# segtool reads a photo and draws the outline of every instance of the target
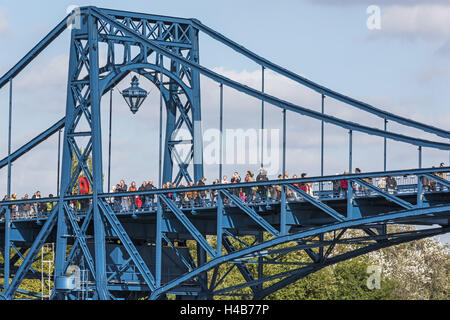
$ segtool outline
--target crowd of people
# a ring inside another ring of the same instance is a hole
[[[245,202],[254,202],[270,200],[277,201],[281,200],[281,191],[282,187],[278,185],[272,186],[258,186],[252,187],[230,188],[231,197],[224,196],[223,200],[225,204],[231,203],[233,196]],[[216,205],[218,196],[218,190],[210,189],[208,190],[201,190],[170,192],[166,194],[168,198],[174,201],[183,207],[206,205]],[[136,210],[154,208],[156,203],[155,196],[151,194],[147,195],[133,196],[122,196],[118,195],[109,199],[114,211],[121,212],[137,209]],[[257,176],[250,170],[247,171],[243,180],[238,172],[234,172],[230,180],[225,174],[221,180],[215,179],[212,184],[228,184],[245,183],[264,181],[269,181],[266,170],[261,168]],[[143,182],[138,189],[134,180],[128,188],[124,180],[121,180],[120,183],[112,187],[111,193],[115,193],[139,191],[146,191],[158,189],[154,185],[152,180]],[[200,187],[206,185],[206,178],[204,177],[196,183],[192,182],[186,185],[181,181],[177,186],[175,183],[167,182],[163,184],[162,189]],[[294,185],[312,196],[312,188],[311,183],[299,183]],[[286,195],[289,200],[293,200],[297,199],[297,194],[292,190],[288,189]],[[290,176],[285,172],[285,179],[298,179],[297,175]],[[302,173],[301,177],[306,179],[307,173]],[[277,179],[283,179],[281,173]]]
[[[156,198],[154,194],[141,195],[135,196],[121,195],[119,193],[148,191],[159,189],[154,186],[153,180],[145,181],[138,187],[133,180],[129,186],[122,180],[109,191],[114,195],[107,200],[115,212],[126,212],[130,211],[154,209],[156,204]],[[282,185],[272,185],[265,185],[234,188],[229,188],[229,194],[222,197],[225,206],[237,198],[246,203],[272,201],[280,201],[282,194]],[[217,204],[218,190],[210,189],[170,192],[165,195],[182,207],[204,206],[209,205],[213,206]],[[13,217],[38,217],[53,210],[55,201],[15,204],[10,206]],[[251,169],[246,172],[244,179],[241,178],[238,172],[234,172],[230,179],[225,175],[221,179],[215,179],[212,184],[231,184],[269,181],[266,170],[261,167],[256,177]],[[313,191],[312,184],[308,182],[293,183],[294,188],[285,188],[287,202],[301,200],[306,196],[317,196]],[[347,197],[349,186],[348,180],[332,180],[332,190],[323,191],[319,186],[319,192],[324,192],[325,196],[334,198]],[[380,189],[392,194],[398,191],[397,180],[391,176],[380,177],[376,186]],[[162,185],[162,189],[200,187],[205,186],[207,179],[203,177],[197,183],[191,182],[185,186],[182,180],[179,184],[167,182]],[[444,186],[433,180],[421,175],[422,185],[425,191],[444,191]],[[90,199],[73,200],[69,205],[74,209],[79,211],[89,209]],[[351,187],[356,194],[362,195],[371,193],[369,188],[363,184],[352,182]],[[286,171],[284,175],[279,174],[276,179],[299,179],[296,174],[290,176]],[[12,193],[10,200],[6,195],[2,201],[13,200],[19,200],[16,193]],[[42,199],[40,191],[36,191],[30,199]],[[439,178],[446,179],[446,172],[434,173]],[[369,185],[375,185],[370,177],[362,179]],[[25,194],[20,200],[29,200],[29,195]],[[303,179],[308,177],[305,172],[299,176]],[[354,174],[360,174],[361,170],[357,167]],[[343,174],[348,175],[350,171],[346,170]],[[445,167],[444,163],[440,163],[440,167]],[[53,198],[53,194],[49,194],[48,198]]]
[[[54,206],[56,202],[50,201],[48,202],[43,202],[25,203],[16,205],[16,204],[10,206],[11,210],[11,214],[13,218],[30,217],[38,217],[46,214],[52,211]],[[9,199],[6,194],[2,200],[3,202],[8,200],[12,201],[19,200],[30,200],[29,196],[30,195],[26,194],[18,200],[17,193],[13,193]],[[31,200],[43,198],[40,191],[37,191],[32,195]],[[48,198],[52,198],[55,196],[49,193]]]
[[[225,195],[222,197],[225,205],[231,203],[234,197],[238,198],[242,201],[246,203],[272,201],[280,201],[282,193],[282,185],[272,185],[234,188],[229,189],[231,198]],[[209,205],[213,206],[217,204],[218,191],[210,188],[209,190],[174,192],[167,193],[167,197],[174,201],[181,207],[188,207]],[[109,199],[115,211],[142,210],[155,207],[156,201],[154,195],[131,196],[115,196]],[[254,172],[248,169],[243,180],[238,172],[234,172],[230,179],[226,175],[221,178],[223,180],[215,179],[212,184],[230,184],[269,181],[266,171],[261,167],[258,174],[255,178]],[[144,191],[157,189],[153,184],[152,179],[148,182],[144,181],[138,189],[135,182],[128,188],[123,180],[111,189],[111,193],[137,191]],[[327,197],[338,198],[347,197],[348,191],[348,180],[332,180],[332,190],[326,191],[322,191]],[[398,192],[398,187],[397,180],[392,176],[384,176],[379,179],[376,185],[380,189],[392,194]],[[429,178],[422,176],[421,179],[423,187],[425,191],[440,191],[444,190],[444,186]],[[193,187],[195,186],[200,187],[206,185],[206,178],[203,178],[196,183],[192,182],[185,186],[182,180],[177,187],[176,183],[167,182],[163,184],[162,189]],[[293,183],[294,187],[313,197],[318,196],[318,194],[313,192],[312,183],[307,182]],[[354,193],[358,195],[366,195],[370,194],[369,188],[356,182],[352,182],[351,186]],[[291,188],[285,188],[287,201],[293,201],[302,200],[304,196]],[[296,173],[290,177],[286,171],[284,175],[279,174],[276,179],[298,179]],[[363,181],[370,185],[374,185],[372,178],[364,178]],[[434,174],[442,179],[446,179],[446,173],[443,172]],[[360,168],[356,168],[354,173],[358,174],[362,173]],[[300,178],[307,178],[307,173],[301,173]],[[346,170],[343,174],[348,175],[350,171]],[[444,163],[440,163],[440,167],[445,167]]]

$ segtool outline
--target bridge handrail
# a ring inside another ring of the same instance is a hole
[[[349,180],[369,178],[379,178],[389,176],[415,176],[430,173],[450,172],[450,167],[433,168],[408,170],[387,171],[355,174],[348,174],[325,176],[291,179],[282,179],[254,182],[247,182],[224,184],[211,184],[211,185],[164,189],[158,189],[142,191],[107,193],[99,193],[98,198],[120,197],[144,195],[158,195],[172,193],[194,192],[216,190],[225,190],[239,188],[243,188],[278,185],[282,186],[290,184],[309,183],[316,183],[340,180]],[[30,203],[58,202],[59,198],[56,197],[52,198],[46,198],[8,201],[0,201],[0,206],[5,205],[10,205]],[[92,198],[92,194],[86,195],[72,195],[63,197],[65,201],[88,199]]]

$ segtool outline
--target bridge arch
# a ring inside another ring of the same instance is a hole
[[[176,185],[184,178],[187,183],[193,181],[193,176],[188,172],[187,168],[193,156],[194,141],[191,144],[191,150],[185,159],[180,156],[175,147],[167,148],[174,140],[179,129],[185,125],[191,136],[191,139],[194,140],[194,124],[192,120],[196,111],[190,107],[194,104],[192,88],[184,81],[174,73],[159,65],[150,63],[139,62],[111,67],[112,71],[102,81],[101,91],[105,92],[107,88],[111,88],[116,82],[116,78],[123,78],[131,72],[137,73],[151,82],[161,93],[164,101],[166,113],[166,126],[164,156],[164,164],[162,178],[162,183],[169,181],[175,181]],[[181,90],[177,89],[173,92],[162,83],[160,79],[161,73],[175,83]],[[175,179],[171,179],[174,165],[177,165],[179,170]],[[183,102],[180,96],[185,96],[185,101]],[[157,73],[148,72],[148,70],[152,70]],[[188,108],[190,115],[186,114]]]

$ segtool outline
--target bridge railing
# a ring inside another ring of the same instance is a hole
[[[377,177],[369,180],[371,184],[385,191],[391,191],[395,193],[417,193],[418,189],[418,175],[402,175],[400,176],[391,176],[395,181],[396,188],[387,188],[383,186],[384,182],[382,181],[387,177]],[[313,195],[318,198],[338,198],[344,196],[340,192],[333,187],[333,181],[322,182],[324,183],[317,182],[312,184]],[[447,191],[450,189],[442,184],[427,178],[422,184],[426,191],[432,192],[435,191]],[[376,195],[376,193],[366,188],[360,188],[359,185],[353,185],[354,193],[355,196],[365,196]],[[445,173],[445,180],[450,180],[450,174]]]
[[[439,168],[359,174],[354,174],[294,179],[275,180],[234,184],[224,184],[167,189],[159,189],[144,191],[99,194],[99,196],[109,202],[114,212],[119,213],[142,212],[154,212],[157,208],[158,195],[164,195],[173,200],[180,209],[186,209],[216,207],[219,192],[221,193],[224,207],[235,205],[237,200],[250,205],[262,205],[279,204],[282,197],[282,191],[286,193],[286,202],[303,202],[308,195],[317,200],[341,200],[350,197],[374,197],[386,194],[411,194],[450,191],[450,176],[446,171],[450,171],[448,168]],[[0,221],[4,220],[4,213],[8,206],[11,210],[11,220],[45,219],[60,198],[43,198],[0,202]],[[66,196],[65,201],[79,214],[86,214],[89,210],[93,195]],[[352,187],[349,193],[349,180]],[[388,183],[388,177],[393,178]]]

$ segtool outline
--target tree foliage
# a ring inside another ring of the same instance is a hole
[[[315,272],[269,295],[266,299],[287,300],[319,299],[324,300],[391,300],[400,299],[404,300],[419,299],[449,299],[450,270],[449,245],[443,245],[437,240],[432,237],[386,248],[332,265]],[[369,275],[368,266],[380,266],[381,270],[380,288],[369,289],[367,282]],[[218,288],[230,287],[244,282],[243,277],[235,266]],[[312,262],[304,251],[296,251],[288,254],[278,261]],[[290,265],[275,264],[273,265],[265,265],[263,269],[265,276],[276,274],[293,269]],[[218,299],[246,299],[251,297],[252,293],[250,287],[236,291],[240,296],[222,296]],[[359,245],[337,245],[333,254],[341,254],[349,250],[355,249]],[[414,229],[402,227],[390,227],[388,232],[399,232]],[[232,265],[228,264],[219,267],[219,275],[223,276]],[[255,263],[246,265],[256,278],[257,272]],[[358,235],[361,231],[348,230],[345,237]],[[242,250],[243,245],[234,240],[233,245]],[[275,280],[263,284],[265,288],[279,281]],[[250,237],[243,237],[239,240],[251,243]],[[276,247],[278,248],[288,247],[289,243]],[[211,245],[215,245],[214,240]]]

